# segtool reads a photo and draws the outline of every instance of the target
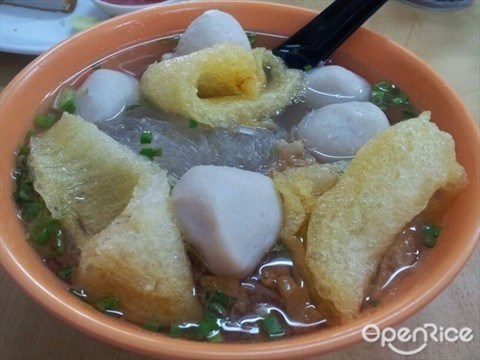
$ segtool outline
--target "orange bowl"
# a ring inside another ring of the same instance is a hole
[[[135,325],[105,316],[69,293],[66,285],[43,264],[40,258],[27,242],[23,226],[18,219],[12,195],[15,186],[11,176],[14,165],[14,152],[31,126],[33,117],[42,110],[42,103],[60,84],[87,67],[118,51],[141,41],[182,32],[192,20],[208,9],[215,8],[231,13],[247,30],[286,36],[290,35],[316,15],[314,11],[270,3],[217,1],[213,2],[188,2],[147,9],[112,19],[73,37],[40,56],[20,73],[1,93],[0,104],[1,165],[0,172],[1,195],[0,252],[2,265],[24,290],[40,304],[62,320],[100,340],[143,354],[171,358],[241,359],[251,357],[257,359],[301,358],[340,349],[361,340],[361,329],[368,324],[375,324],[382,328],[396,324],[420,310],[434,299],[458,274],[475,248],[479,234],[479,133],[477,125],[456,94],[430,67],[411,53],[372,31],[361,28],[335,53],[336,63],[345,64],[371,81],[383,79],[391,80],[407,93],[420,109],[431,110],[433,119],[441,129],[450,133],[455,138],[458,161],[465,167],[470,182],[448,212],[442,232],[442,240],[421,265],[421,271],[413,271],[396,283],[395,296],[379,307],[366,312],[350,323],[279,341],[248,344],[211,344],[171,338],[165,335],[148,332]]]

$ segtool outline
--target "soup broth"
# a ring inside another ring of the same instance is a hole
[[[225,302],[214,300],[215,307],[223,304],[223,308],[214,310],[222,319],[213,321],[219,328],[215,336],[207,338],[211,341],[235,342],[240,341],[262,341],[280,336],[288,336],[302,334],[329,326],[331,322],[313,302],[300,271],[294,263],[290,251],[279,241],[262,259],[254,272],[241,280],[210,274],[200,258],[192,248],[188,247],[188,254],[191,260],[195,283],[195,292],[207,309],[212,305],[212,299],[223,293]],[[438,223],[440,216],[424,212],[412,221],[397,237],[390,251],[384,257],[364,303],[364,309],[380,306],[390,297],[395,295],[395,282],[406,273],[415,270],[428,253],[428,248],[421,244],[422,226],[427,223]],[[173,50],[179,35],[155,39],[124,49],[88,67],[63,84],[61,88],[72,87],[77,88],[91,72],[100,68],[118,70],[139,78],[149,64],[160,60],[162,55]],[[55,254],[55,248],[45,250],[45,246],[36,246],[39,250],[39,254],[47,266],[67,282],[77,296],[86,297],[89,302],[96,304],[103,299],[91,299],[72,281],[71,272],[78,264],[79,251],[75,247],[72,240],[64,233],[64,250],[61,255]],[[358,73],[371,83],[384,79],[382,75],[368,65],[351,58],[347,58],[340,53],[332,58],[330,64],[339,64]],[[202,323],[181,323],[166,329],[157,324],[141,324],[152,330],[170,332],[172,336],[180,336],[198,340],[198,327],[213,325]],[[265,34],[251,34],[250,38],[255,46],[271,48],[280,43],[283,38]],[[169,116],[150,108],[148,104],[142,104],[140,109],[133,110],[133,116],[153,113],[152,117],[169,122]],[[273,335],[266,329],[263,320],[267,314],[274,314],[280,325],[278,332]],[[26,159],[27,154],[21,151],[17,156],[17,165],[16,178],[20,178],[27,168]],[[284,166],[288,159],[275,159],[268,167],[254,169],[269,174],[273,170]],[[121,299],[118,306],[100,308],[111,315],[122,316]],[[31,232],[35,226],[23,211],[23,220]],[[274,134],[274,138],[288,139],[288,131],[283,130]],[[390,119],[392,123],[399,121],[398,114],[391,114]],[[46,101],[53,103],[56,93]],[[174,177],[179,178],[182,173],[176,173]],[[56,117],[60,116],[59,112],[55,112]],[[107,132],[113,133],[112,127]]]

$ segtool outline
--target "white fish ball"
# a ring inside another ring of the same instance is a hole
[[[368,101],[371,94],[372,87],[365,79],[349,70],[337,65],[330,65],[317,67],[307,73],[307,79],[308,85],[305,100],[305,105],[310,109],[336,103],[341,103],[354,101],[363,102]]]
[[[180,229],[187,243],[189,243],[197,250],[211,272],[215,274],[243,278],[254,270],[263,255],[275,242],[279,234],[282,218],[281,204],[270,177],[257,173],[230,167],[208,165],[194,166],[184,174],[172,191],[172,205]]]
[[[140,98],[140,90],[138,81],[134,77],[122,72],[105,69],[100,69],[93,72],[83,83],[77,91],[76,102],[77,114],[81,116],[86,120],[92,122],[97,122],[111,119],[121,112],[126,106],[136,104]]]
[[[251,46],[243,28],[235,18],[229,14],[218,10],[208,10],[192,22],[188,27],[182,36],[174,53],[175,57],[186,55],[212,46],[221,43],[232,42],[241,45],[247,50],[251,50]]]
[[[350,103],[333,104],[322,107],[312,111],[300,122],[297,128],[297,136],[304,141],[305,147],[309,150],[319,159],[327,162],[336,161],[342,158],[353,157],[360,148],[379,132],[389,127],[389,123],[387,118],[383,111],[374,104],[367,102],[348,102]]]

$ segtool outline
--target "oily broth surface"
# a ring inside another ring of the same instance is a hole
[[[305,284],[293,265],[288,251],[275,249],[265,255],[255,272],[246,278],[238,281],[222,277],[209,275],[201,261],[196,256],[194,252],[190,251],[196,283],[195,292],[201,297],[208,290],[217,289],[230,295],[236,301],[229,311],[230,319],[223,328],[226,342],[246,341],[260,341],[268,339],[254,322],[259,319],[258,309],[272,311],[281,318],[286,326],[286,335],[302,334],[328,325],[328,320],[317,312],[314,306],[309,300]],[[395,243],[397,248],[392,250],[393,255],[386,258],[372,284],[370,292],[365,301],[365,310],[395,296],[395,280],[417,267],[419,262],[429,251],[419,245],[419,226],[425,222],[424,217],[419,216],[398,235]],[[165,37],[147,41],[119,51],[81,71],[63,84],[62,87],[69,86],[78,87],[94,70],[102,68],[122,71],[139,78],[148,65],[155,61],[161,60],[161,55],[172,51],[175,46],[174,37]],[[371,83],[383,79],[380,73],[366,64],[362,64],[357,60],[339,54],[331,62],[351,69],[365,78]],[[70,244],[66,259],[59,261],[43,257],[46,264],[55,272],[66,263],[75,265],[78,261],[78,252]],[[273,48],[282,41],[282,37],[263,34],[256,34],[254,46]],[[297,287],[297,292],[287,297],[286,288],[294,283]],[[56,94],[52,94],[47,100],[48,105],[42,104],[41,109],[50,106]],[[291,317],[287,308],[296,315]],[[285,304],[288,297],[291,304]],[[74,289],[76,284],[71,284]]]

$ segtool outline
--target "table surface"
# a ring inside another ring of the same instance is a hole
[[[474,0],[472,6],[456,12],[437,12],[416,8],[396,0],[389,0],[365,26],[377,31],[407,48],[429,63],[459,94],[477,121],[479,117],[480,97],[480,0]],[[141,360],[146,358],[103,343],[84,334],[59,321],[41,308],[23,293],[4,271],[0,268],[0,360],[52,359]],[[468,343],[430,343],[420,354],[416,355],[415,359],[479,359],[480,347],[480,252],[478,248],[464,270],[442,294],[424,309],[401,325],[413,329],[426,323],[433,323],[439,326],[460,328],[469,327],[473,329],[474,339]],[[326,355],[321,359],[400,359],[404,357],[377,343],[363,342],[347,349]],[[0,90],[4,87],[16,73],[33,60],[33,56],[0,53]],[[292,0],[279,2],[319,10],[324,9],[332,1],[328,0]]]

